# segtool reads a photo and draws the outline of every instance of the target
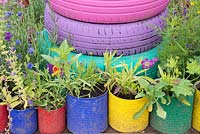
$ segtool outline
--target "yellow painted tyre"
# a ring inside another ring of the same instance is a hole
[[[192,127],[197,130],[200,131],[200,91],[196,89],[194,102],[193,111],[193,116]]]
[[[148,110],[144,110],[146,111],[137,119],[133,119],[133,115],[137,112],[147,103],[147,99],[145,98],[138,99],[134,100],[129,100],[120,98],[114,95],[110,92],[109,93],[109,123],[112,128],[120,132],[139,132],[143,130],[147,127],[149,119],[149,114]]]

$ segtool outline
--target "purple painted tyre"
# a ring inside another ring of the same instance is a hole
[[[106,50],[111,51],[117,50],[117,55],[130,55],[139,53],[144,52],[151,49],[159,44],[161,40],[161,36],[160,36],[157,28],[163,29],[165,25],[165,21],[164,18],[168,15],[166,10],[157,16],[150,19],[138,22],[133,23],[119,24],[114,24],[110,25],[106,24],[98,24],[86,23],[73,20],[64,17],[56,13],[53,16],[51,15],[53,11],[46,5],[45,16],[45,24],[47,31],[52,32],[56,27],[58,34],[58,41],[63,41],[61,40],[67,39],[70,44],[75,48],[78,53],[98,55],[101,56]]]
[[[49,0],[50,3],[54,11],[68,18],[69,18],[86,22],[101,23],[122,23],[133,22],[150,18],[157,15],[163,11],[164,10],[165,10],[169,2],[169,0]]]

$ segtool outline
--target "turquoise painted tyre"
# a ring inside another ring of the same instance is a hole
[[[127,56],[123,56],[117,61],[112,65],[116,65],[122,63],[122,62],[127,64],[130,67],[132,65],[134,66],[137,62],[138,60],[142,58],[142,59],[149,58],[147,59],[152,59],[156,57],[158,57],[158,47],[157,47],[150,50],[139,54]],[[41,54],[49,54],[53,57],[57,56],[56,53],[52,53],[47,49],[54,46],[50,40],[49,38],[49,34],[48,34],[47,30],[43,30],[42,33],[42,38],[39,39],[40,49]],[[79,58],[79,62],[81,62],[86,65],[87,65],[91,62],[92,62],[96,63],[97,67],[102,70],[106,69],[105,68],[104,63],[104,57],[96,56],[85,55],[81,55]],[[155,78],[157,78],[157,72],[158,68],[156,63],[152,68],[147,71],[147,75],[150,77]],[[68,58],[72,57],[73,56],[77,54],[72,52],[71,52]],[[142,65],[140,68],[139,72],[142,68]],[[120,67],[118,71],[122,70],[120,69]]]

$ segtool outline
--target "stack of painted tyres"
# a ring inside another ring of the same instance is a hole
[[[62,42],[65,38],[76,50],[70,55],[74,55],[78,53],[84,53],[79,59],[80,62],[87,64],[91,61],[95,62],[99,68],[104,69],[104,60],[103,53],[107,51],[113,51],[117,50],[116,56],[124,55],[117,62],[116,64],[123,62],[129,65],[134,64],[141,58],[151,60],[158,56],[157,49],[158,44],[161,42],[161,37],[158,31],[163,29],[165,25],[165,18],[167,15],[167,6],[170,0],[48,0],[50,4],[46,6],[45,13],[45,25],[47,30],[51,33],[56,29],[58,36],[58,42]],[[77,124],[75,120],[70,120],[67,115],[67,128],[73,133],[79,133],[85,130],[81,125],[89,125],[93,120],[90,115],[88,117],[80,115],[80,120],[78,120],[79,124]],[[157,73],[157,67],[153,66],[147,73],[152,77],[156,77]],[[121,130],[116,127],[113,127],[111,121],[109,121],[109,125],[118,131],[123,132],[131,132],[126,130]],[[94,123],[95,128],[91,128],[88,132],[101,127],[103,123],[98,124]],[[102,133],[106,128],[97,131]],[[148,124],[148,120],[144,126],[143,130]],[[69,110],[71,105],[67,104]],[[84,103],[86,105],[86,99]],[[136,131],[142,131],[140,129]]]
[[[63,41],[61,40],[67,39],[70,44],[76,49],[75,53],[84,53],[79,60],[82,62],[87,64],[90,60],[94,60],[99,68],[104,68],[104,64],[103,53],[107,50],[112,51],[117,50],[117,56],[124,55],[119,62],[124,62],[128,64],[135,64],[140,57],[145,58],[152,59],[157,56],[157,45],[161,42],[161,37],[159,34],[159,29],[163,29],[165,25],[165,20],[163,19],[167,16],[167,12],[166,8],[170,0],[105,0],[76,0],[78,1],[70,0],[49,0],[50,5],[51,9],[47,5],[45,12],[45,24],[47,31],[52,32],[56,27],[58,34],[58,41]],[[156,67],[152,67],[148,72],[149,76],[156,77]],[[54,14],[52,18],[51,11]]]

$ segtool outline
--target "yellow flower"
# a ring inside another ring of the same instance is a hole
[[[60,74],[61,72],[61,71],[58,67],[54,66],[53,67],[53,71],[52,75],[53,77]]]
[[[190,5],[193,6],[195,5],[195,2],[190,2]]]
[[[200,10],[196,13],[200,14]]]

